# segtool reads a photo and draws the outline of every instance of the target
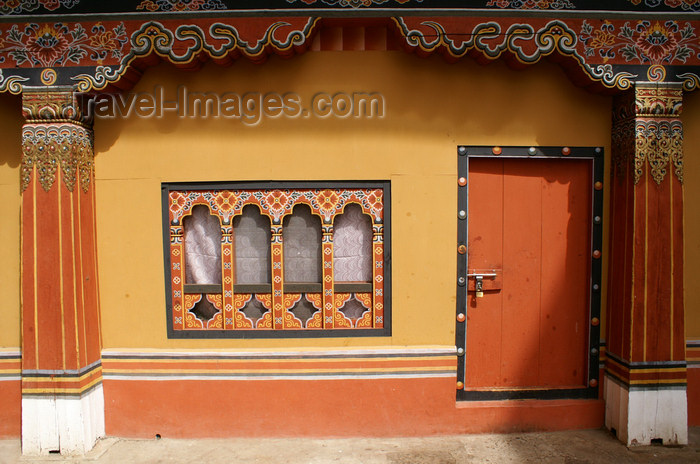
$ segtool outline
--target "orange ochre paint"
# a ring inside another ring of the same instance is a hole
[[[688,410],[688,426],[700,426],[700,368],[690,368],[687,372],[687,388]]]
[[[156,434],[171,438],[230,437],[335,437],[358,436],[413,436],[443,434],[558,430],[580,428],[597,428],[603,425],[604,405],[602,400],[506,401],[455,403],[454,377],[439,378],[324,380],[167,381],[121,380],[104,379],[106,435],[129,437],[152,437]]]
[[[18,380],[5,380],[0,382],[0,437],[19,437],[21,432],[21,382]]]

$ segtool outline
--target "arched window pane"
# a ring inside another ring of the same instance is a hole
[[[285,282],[293,283],[308,282],[321,282],[321,225],[320,218],[313,216],[308,206],[300,205],[295,207],[291,216],[285,217],[283,224],[284,272]]]
[[[333,240],[334,260],[334,282],[370,282],[372,278],[372,227],[371,220],[368,216],[363,214],[360,205],[351,204],[345,207],[344,213],[335,219]]]
[[[210,214],[208,208],[202,204],[193,207],[191,216],[186,217],[183,221],[185,248],[185,283],[190,284],[221,284],[221,228],[219,218]]]
[[[243,209],[242,215],[235,217],[233,223],[235,239],[235,262],[236,284],[253,284],[270,283],[271,269],[271,256],[270,252],[271,238],[271,231],[269,218],[260,214],[259,208],[250,204]]]

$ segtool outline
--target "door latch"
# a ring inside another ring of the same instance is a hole
[[[481,298],[484,296],[483,287],[483,275],[476,275],[475,278],[475,294],[476,298]]]
[[[499,276],[498,271],[492,270],[488,271],[484,271],[472,270],[472,272],[468,273],[466,277],[474,278],[474,287],[469,286],[469,290],[474,290],[476,298],[484,298],[484,279],[486,278],[491,279],[487,288],[489,290],[500,289],[500,281],[497,280],[498,276]],[[493,285],[497,283],[497,286]]]

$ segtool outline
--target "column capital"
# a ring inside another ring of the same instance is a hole
[[[27,123],[57,122],[66,122],[78,124],[91,128],[92,124],[91,112],[87,109],[89,99],[87,95],[74,92],[71,86],[57,86],[55,87],[24,87],[22,94],[22,113]]]
[[[40,88],[25,88],[22,97],[22,112],[26,122],[22,129],[22,155],[20,188],[23,193],[30,184],[33,174],[46,192],[50,191],[55,182],[58,173],[63,180],[65,186],[71,193],[78,180],[83,191],[87,193],[93,176],[93,136],[90,112],[86,111],[88,99],[85,95],[75,93],[71,87],[44,87]]]
[[[635,115],[638,117],[663,118],[678,118],[682,110],[682,101],[683,95],[682,84],[678,83],[638,82],[635,85]]]
[[[632,89],[622,93],[615,97],[613,108],[613,123],[621,123],[628,119],[640,118],[678,118],[682,110],[682,100],[683,96],[682,83],[637,82]]]
[[[645,167],[649,165],[649,174],[658,186],[665,180],[670,164],[678,181],[683,184],[683,136],[682,123],[679,117],[682,110],[682,102],[683,94],[682,85],[678,83],[637,82],[633,90],[624,93],[615,98],[613,109],[613,122],[612,137],[613,153],[612,158],[616,176],[622,180],[627,170],[627,166],[631,163],[634,180],[634,185],[638,185],[645,176]]]

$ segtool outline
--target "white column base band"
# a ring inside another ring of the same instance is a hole
[[[685,387],[674,387],[668,388],[630,390],[605,376],[605,424],[608,429],[614,429],[619,440],[628,446],[645,445],[650,445],[652,440],[662,439],[663,445],[684,445],[688,443],[687,395]]]
[[[59,453],[63,455],[83,455],[92,449],[99,438],[103,437],[105,433],[104,408],[104,398],[102,384],[95,387],[81,397],[36,397],[28,396],[22,398],[22,455],[47,455],[51,453]]]

